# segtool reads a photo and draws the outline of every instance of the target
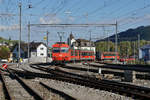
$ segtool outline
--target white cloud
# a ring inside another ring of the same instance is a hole
[[[0,31],[6,31],[15,30],[19,29],[19,25],[15,25],[7,26],[0,25]]]
[[[54,15],[47,15],[45,16],[40,18],[40,23],[43,24],[57,24],[61,22],[61,19],[60,19]]]

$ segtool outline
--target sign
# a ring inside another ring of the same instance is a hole
[[[44,36],[44,40],[47,40],[47,38],[48,37]]]
[[[7,64],[3,64],[2,66],[5,70],[8,66]]]

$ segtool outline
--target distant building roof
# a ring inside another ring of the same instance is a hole
[[[150,45],[144,45],[144,46],[139,49],[150,49]]]
[[[41,44],[45,45],[45,46],[47,45],[41,42],[31,42],[30,45],[30,51],[35,50],[36,50],[37,47]],[[27,52],[28,48],[28,44],[26,43],[21,43],[21,49],[25,52]],[[18,47],[18,43],[17,43],[12,47],[11,52],[12,52],[17,45]]]
[[[20,48],[24,51],[26,52],[28,50],[27,47],[27,43],[21,43]],[[16,43],[11,49],[11,53],[13,51],[16,46],[18,46],[18,43]]]
[[[80,42],[91,42],[89,40],[83,39],[78,39],[75,41]]]
[[[87,47],[94,46],[94,42],[84,39],[77,39],[74,43],[74,45],[83,47]]]
[[[35,50],[36,50],[39,45],[42,44],[46,46],[47,45],[42,42],[31,42],[30,45],[30,51]]]

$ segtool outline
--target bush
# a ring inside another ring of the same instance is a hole
[[[0,59],[8,59],[10,56],[10,51],[8,47],[3,46],[1,47],[0,48]]]

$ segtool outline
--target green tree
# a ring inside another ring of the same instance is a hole
[[[119,51],[120,55],[120,56],[124,57],[128,57],[132,55],[131,48],[131,43],[128,41],[122,41],[124,42],[120,42],[119,45],[119,49],[120,53]]]
[[[96,51],[102,52],[107,51],[107,42],[103,41],[96,43]]]
[[[8,47],[3,46],[1,47],[0,48],[0,58],[3,59],[8,59],[10,55],[10,51]]]

